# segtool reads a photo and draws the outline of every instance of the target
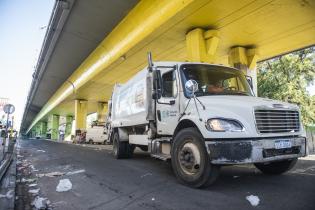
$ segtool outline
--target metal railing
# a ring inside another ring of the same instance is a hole
[[[15,144],[16,140],[11,139],[9,142],[8,147],[4,147],[6,146],[4,144],[3,147],[2,146],[4,152],[3,153],[2,159],[0,163],[0,182],[6,173],[13,159]],[[2,154],[2,151],[1,152]]]

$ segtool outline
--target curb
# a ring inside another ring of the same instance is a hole
[[[16,177],[16,151],[15,149],[12,155],[12,161],[3,177],[1,181],[0,192],[0,194],[7,196],[5,197],[0,198],[0,209],[13,210],[14,210],[15,204],[15,197]]]
[[[65,144],[81,147],[93,149],[106,150],[112,151],[112,145],[99,145],[102,147],[95,147],[88,144],[75,144],[71,142],[64,141],[60,141],[48,139],[39,139],[42,140],[48,141],[56,143]],[[109,147],[111,148],[106,148]]]

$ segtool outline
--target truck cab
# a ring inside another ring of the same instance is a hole
[[[209,185],[214,182],[218,175],[220,167],[224,165],[252,163],[265,174],[281,174],[293,167],[299,157],[306,156],[306,140],[301,121],[300,112],[297,105],[256,97],[252,91],[251,84],[241,70],[225,66],[200,63],[176,62],[154,62],[140,72],[125,84],[115,87],[112,98],[111,118],[112,136],[114,154],[116,158],[130,157],[136,145],[149,151],[153,157],[159,158],[164,160],[171,159],[173,170],[179,181],[192,187],[200,187]]]

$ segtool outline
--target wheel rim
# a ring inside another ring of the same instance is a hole
[[[197,146],[194,144],[190,142],[186,142],[182,147],[180,147],[178,154],[178,158],[180,166],[184,173],[191,175],[193,175],[197,174],[200,170],[200,161],[201,157],[200,152]]]

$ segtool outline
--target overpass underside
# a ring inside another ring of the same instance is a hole
[[[47,132],[47,127],[55,132],[59,123],[59,116],[67,116],[67,122],[68,134],[73,119],[75,119],[75,129],[86,129],[86,115],[97,111],[99,120],[103,121],[106,110],[106,103],[111,96],[112,88],[115,83],[124,83],[147,64],[146,55],[148,51],[152,52],[154,60],[159,61],[165,60],[178,61],[192,61],[223,64],[240,68],[256,79],[256,62],[283,54],[315,44],[315,2],[304,0],[242,0],[238,1],[230,0],[144,0],[138,2],[130,9],[128,13],[104,38],[90,55],[83,60],[78,61],[80,65],[73,69],[69,77],[63,78],[64,83],[56,89],[44,106],[40,107],[35,115],[24,116],[22,124],[22,132],[31,132],[41,135]],[[70,12],[70,16],[79,15]],[[93,0],[91,4],[98,2]]]

